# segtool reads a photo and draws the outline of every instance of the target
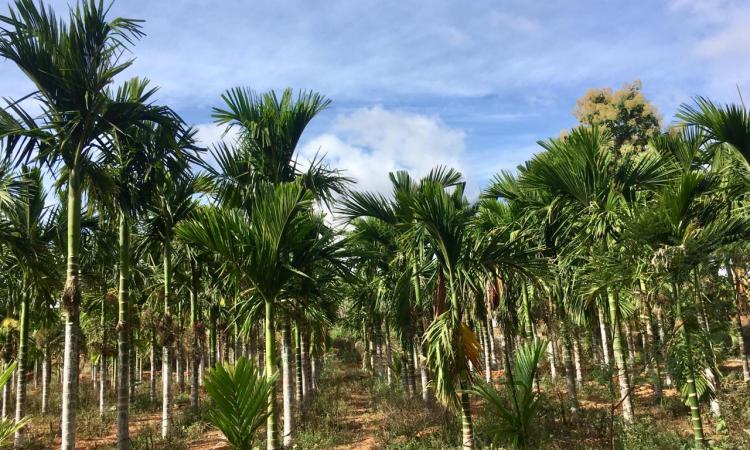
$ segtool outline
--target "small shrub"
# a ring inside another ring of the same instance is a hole
[[[654,422],[649,419],[637,419],[634,423],[618,431],[615,437],[615,441],[617,449],[626,450],[683,449],[692,448],[692,438],[686,439],[679,436],[676,432],[667,429]]]

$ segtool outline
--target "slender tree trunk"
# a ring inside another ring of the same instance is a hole
[[[742,299],[741,294],[742,288],[739,274],[735,270],[733,266],[727,263],[726,268],[728,275],[731,279],[735,296],[735,318],[734,323],[738,337],[738,349],[743,371],[743,379],[746,383],[750,383],[750,366],[748,363],[748,356],[747,349],[750,345],[746,336],[745,336],[741,318],[741,311]]]
[[[98,376],[99,380],[99,413],[100,417],[103,417],[105,412],[106,394],[106,386],[108,377],[107,364],[107,357],[103,354],[101,354],[99,360],[100,367]]]
[[[555,355],[554,343],[551,338],[553,337],[550,335],[550,339],[547,344],[547,356],[549,361],[550,371],[550,375],[553,382],[557,379],[557,373]]]
[[[268,380],[271,380],[275,373],[275,358],[274,315],[273,304],[267,300],[265,302],[265,375]],[[278,442],[277,424],[278,422],[276,404],[276,390],[274,389],[269,395],[268,415],[266,428],[267,434],[267,450],[275,450],[279,447]]]
[[[645,322],[645,333],[647,338],[648,348],[645,355],[649,362],[648,366],[652,377],[652,383],[654,391],[654,398],[656,403],[661,402],[662,396],[662,386],[660,368],[662,362],[661,357],[661,350],[653,329],[651,300],[647,294],[644,300],[644,305],[646,313]]]
[[[401,353],[401,375],[402,387],[403,393],[405,397],[410,397],[409,391],[410,387],[408,379],[407,360],[408,358],[406,349],[403,349]]]
[[[287,317],[282,324],[281,336],[282,340],[282,380],[283,402],[283,446],[287,448],[291,447],[293,428],[292,402],[293,394],[291,342],[291,336],[290,323]]]
[[[578,336],[574,336],[574,344],[573,348],[574,352],[574,359],[576,374],[576,386],[580,389],[583,385],[583,373],[581,361],[581,355],[580,344]]]
[[[176,367],[177,385],[177,391],[180,393],[184,392],[185,388],[184,363],[184,353],[182,344],[181,339],[177,339],[175,343],[175,349],[176,353],[175,360]]]
[[[294,328],[295,336],[295,381],[295,399],[298,410],[302,411],[302,407],[304,399],[303,380],[302,357],[301,343],[302,339],[300,331],[300,325],[298,322]]]
[[[663,311],[660,306],[657,310],[657,316],[656,314],[659,339],[659,349],[661,361],[666,361],[666,341]],[[667,387],[672,387],[672,382],[671,375],[669,369],[665,366],[665,383]]]
[[[392,367],[392,350],[390,336],[390,330],[387,318],[384,325],[385,329],[385,360],[387,384],[391,387],[393,380]]]
[[[624,324],[625,326],[626,342],[628,346],[628,366],[631,374],[635,374],[635,344],[632,333],[632,329],[629,321],[625,319]]]
[[[162,362],[162,425],[161,430],[162,438],[167,438],[170,432],[171,412],[171,345],[172,333],[170,317],[169,302],[171,291],[171,243],[168,236],[164,242],[163,269],[164,267],[164,304],[165,326],[163,331]]]
[[[413,338],[409,340],[409,353],[410,357],[407,360],[408,377],[409,385],[410,396],[414,397],[417,395],[416,376],[416,370],[413,357],[414,353],[414,344]]]
[[[598,305],[597,309],[601,340],[604,365],[611,368],[610,356],[609,351],[608,336],[606,326],[605,318],[602,307]]]
[[[490,348],[490,344],[489,329],[485,325],[482,335],[484,360],[485,378],[485,383],[492,384],[492,364]]]
[[[135,341],[135,337],[133,327],[129,327],[128,338],[128,356],[129,360],[128,369],[128,404],[132,403],[135,394],[135,390],[136,382],[135,384],[136,374],[136,351],[134,343]]]
[[[462,428],[462,448],[466,450],[470,450],[474,448],[474,442],[472,418],[471,407],[469,396],[470,395],[466,392],[469,384],[462,378],[460,382],[461,391],[460,395]]]
[[[39,389],[38,388],[38,384],[39,366],[39,361],[37,357],[35,355],[34,359],[33,372],[33,385],[35,390]]]
[[[738,337],[739,354],[742,366],[743,374],[743,379],[746,383],[750,383],[750,366],[748,363],[747,342],[748,340],[744,333],[744,329],[742,325],[739,300],[736,305],[736,315],[735,326],[737,331]]]
[[[695,449],[702,449],[704,444],[704,438],[702,422],[695,380],[695,372],[692,353],[692,345],[690,333],[687,332],[682,315],[682,311],[680,293],[677,283],[673,283],[673,289],[675,308],[676,312],[675,317],[687,349],[685,365],[688,371],[686,382],[686,386],[688,394],[688,399],[687,403],[690,408],[691,420],[694,436]]]
[[[573,343],[571,338],[570,325],[567,318],[561,307],[557,307],[558,314],[562,316],[561,319],[563,346],[562,345],[563,359],[563,364],[565,372],[566,385],[571,406],[570,407],[572,413],[577,415],[579,408],[579,404],[577,399],[576,380],[572,358],[573,348]]]
[[[319,388],[320,382],[320,375],[322,368],[322,359],[320,355],[316,354],[312,360],[312,390],[316,392]]]
[[[374,325],[373,336],[373,347],[374,365],[375,372],[380,379],[384,376],[383,363],[382,353],[381,348],[381,327],[379,321]]]
[[[198,309],[198,292],[200,285],[199,273],[195,259],[191,258],[190,262],[191,270],[190,310],[190,325],[192,332],[192,337],[190,357],[190,405],[195,411],[199,406],[199,383],[198,368],[199,370],[201,348],[197,317]]]
[[[310,335],[308,330],[304,326],[301,332],[301,348],[302,370],[303,403],[307,404],[311,395],[312,375],[310,357]]]
[[[217,350],[218,345],[217,330],[217,314],[215,305],[211,305],[209,316],[209,367],[214,367],[217,362],[218,357]]]
[[[64,334],[65,338],[63,360],[62,404],[61,421],[61,450],[74,450],[76,439],[76,421],[78,401],[79,360],[77,336],[79,327],[79,308],[82,294],[82,290],[79,273],[79,263],[81,203],[80,176],[74,164],[70,169],[68,174],[67,223],[67,259],[66,280],[62,295],[61,304],[64,314]]]
[[[372,334],[369,342],[369,351],[368,353],[370,357],[369,368],[370,372],[374,374],[377,373],[376,351],[374,341],[374,337],[373,339]],[[374,335],[374,330],[373,333]],[[314,359],[313,362],[314,364]]]
[[[16,387],[15,424],[17,424],[24,419],[27,389],[27,381],[26,373],[27,366],[29,315],[29,286],[24,274],[24,292],[21,293],[21,301],[19,319],[19,334],[17,354],[17,363],[18,381]],[[25,445],[25,430],[22,428],[15,432],[14,441],[14,448],[23,448]]]
[[[165,344],[162,348],[162,422],[161,430],[162,438],[166,439],[168,436],[170,431],[171,411],[171,366],[170,362],[171,358],[171,354],[170,347]]]
[[[610,312],[610,320],[612,324],[613,346],[613,350],[620,391],[620,400],[622,400],[623,418],[626,423],[632,422],[633,418],[633,406],[632,399],[630,395],[630,382],[625,361],[622,331],[620,325],[620,311],[618,302],[617,292],[613,290],[609,290],[608,297]]]
[[[150,368],[149,366],[150,374],[150,400],[154,401],[156,397],[156,340],[154,331],[152,328],[151,332],[150,353]]]
[[[42,365],[42,383],[41,414],[43,415],[48,412],[49,404],[49,389],[51,370],[51,360],[48,348],[46,344],[43,348]]]
[[[130,326],[128,319],[129,309],[129,288],[128,284],[130,264],[130,234],[129,225],[125,214],[121,212],[119,228],[119,276],[118,299],[118,322],[117,326],[118,352],[117,408],[117,450],[125,450],[130,447],[129,430],[129,387],[130,383],[129,374],[130,363],[129,359],[130,343],[128,337]]]
[[[534,339],[534,332],[532,320],[532,314],[530,296],[528,291],[528,287],[526,283],[522,283],[522,304],[524,309],[525,317],[524,325],[525,337],[531,343]]]
[[[491,312],[489,310],[485,320],[488,336],[490,353],[491,369],[496,369],[498,364],[497,358],[495,336],[494,326],[493,321],[490,316]]]
[[[2,419],[7,420],[9,416],[8,412],[9,408],[9,403],[10,391],[12,382],[6,382],[3,387],[2,396]],[[9,365],[9,361],[5,360],[3,365],[3,369],[7,369]]]

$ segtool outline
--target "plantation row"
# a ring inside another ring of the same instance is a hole
[[[33,446],[26,438],[38,415],[51,414],[50,391],[60,389],[60,449],[76,448],[81,390],[97,389],[100,415],[107,414],[110,391],[116,391],[116,448],[128,449],[136,384],[146,383],[152,400],[161,392],[161,435],[166,441],[174,431],[175,393],[189,392],[189,407],[219,429],[233,448],[252,449],[264,427],[267,449],[295,446],[296,427],[324,379],[319,377],[334,334],[357,348],[363,369],[411,399],[460,417],[462,448],[493,444],[522,449],[546,444],[537,424],[543,401],[562,385],[563,423],[599,406],[579,399],[587,383],[610,387],[601,403],[612,416],[610,441],[637,420],[639,408],[659,408],[666,393],[676,387],[697,448],[745,439],[723,418],[721,396],[727,381],[746,394],[750,380],[743,323],[747,299],[747,249],[750,242],[750,116],[744,105],[721,106],[701,97],[681,107],[672,126],[665,128],[636,83],[619,91],[590,91],[576,106],[580,126],[540,143],[540,151],[515,171],[499,173],[475,200],[466,198],[463,174],[440,165],[419,179],[404,171],[390,173],[391,194],[357,191],[355,181],[321,159],[297,161],[297,145],[307,125],[331,102],[315,92],[257,94],[245,88],[228,89],[212,113],[217,125],[236,131],[238,138],[204,149],[196,143],[196,133],[171,109],[156,102],[155,91],[143,77],[115,83],[131,64],[126,53],[142,35],[139,21],[107,17],[107,6],[94,1],[80,3],[61,21],[50,8],[29,0],[17,0],[0,20],[0,56],[14,63],[35,87],[26,98],[8,100],[0,113],[0,296],[3,373],[1,439],[14,435],[14,447]],[[27,392],[31,381],[41,384],[39,410],[31,410]],[[475,433],[477,410],[490,417],[493,425]]]

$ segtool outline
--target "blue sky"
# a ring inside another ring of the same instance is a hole
[[[460,167],[475,192],[499,169],[512,169],[536,151],[535,141],[555,135],[576,124],[571,112],[576,101],[589,87],[616,87],[640,78],[646,94],[669,120],[679,104],[700,93],[721,101],[737,101],[737,85],[748,98],[750,88],[750,2],[726,0],[604,1],[365,1],[343,0],[315,1],[168,1],[116,0],[111,14],[145,20],[146,37],[132,49],[137,60],[127,74],[145,76],[161,87],[160,100],[173,106],[187,121],[198,126],[205,144],[222,135],[211,123],[210,112],[224,89],[242,84],[260,91],[290,87],[317,90],[334,100],[333,106],[312,123],[301,144],[301,154],[308,158],[318,150],[368,189],[386,189],[386,171],[404,168],[421,175],[436,163]],[[14,97],[27,93],[31,87],[18,70],[6,61],[0,61],[0,95]],[[51,1],[60,13],[69,2]]]

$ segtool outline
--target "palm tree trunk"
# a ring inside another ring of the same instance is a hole
[[[154,402],[156,395],[156,344],[155,333],[153,329],[151,331],[150,354],[150,391],[150,400]]]
[[[675,308],[675,317],[687,349],[685,365],[688,370],[686,385],[688,396],[687,404],[690,408],[692,428],[694,433],[695,449],[702,449],[704,444],[704,438],[702,422],[695,381],[695,371],[693,361],[691,337],[685,328],[685,324],[682,315],[682,311],[679,287],[676,282],[673,282],[673,289]]]
[[[610,319],[612,326],[613,346],[613,350],[620,391],[620,399],[622,402],[623,414],[623,418],[626,423],[632,422],[633,418],[633,405],[631,397],[630,382],[625,361],[622,331],[620,325],[620,312],[617,291],[610,289],[608,292],[608,299],[610,311]]]
[[[19,339],[17,353],[17,363],[18,380],[16,388],[15,423],[19,423],[24,418],[27,389],[26,372],[28,347],[29,309],[29,287],[24,274],[24,288],[21,294],[21,300],[19,320]],[[14,448],[20,448],[24,447],[25,441],[25,431],[23,427],[16,431],[14,438]]]
[[[198,307],[199,273],[195,259],[191,258],[190,262],[191,268],[190,312],[190,325],[192,332],[192,341],[190,345],[192,349],[189,356],[190,358],[190,405],[195,411],[199,406],[199,383],[198,370],[200,362],[200,339],[197,319]]]
[[[572,359],[573,345],[571,337],[570,324],[566,315],[561,306],[555,309],[561,317],[562,337],[563,366],[565,371],[566,385],[571,405],[570,409],[573,414],[577,414],[579,409],[577,397],[576,380]]]
[[[99,413],[100,417],[104,417],[106,398],[106,387],[108,375],[106,362],[107,358],[103,352],[99,359],[99,372],[98,376],[99,380]]]
[[[748,358],[747,349],[750,344],[744,333],[741,317],[741,287],[739,274],[736,273],[734,267],[728,263],[726,266],[728,276],[732,282],[735,298],[735,317],[734,324],[738,337],[739,354],[743,371],[743,379],[746,383],[750,383],[750,366],[748,363]]]
[[[129,349],[128,354],[129,359],[128,378],[128,402],[132,403],[135,393],[135,389],[136,383],[135,384],[136,374],[136,352],[134,344],[135,340],[135,334],[133,328],[129,326],[128,341],[128,345]]]
[[[460,396],[461,410],[462,432],[462,448],[465,450],[470,450],[474,448],[473,424],[472,423],[471,407],[470,403],[469,394],[466,392],[468,388],[468,384],[463,375],[460,382],[461,391]]]
[[[496,346],[495,334],[493,321],[490,316],[492,312],[488,311],[486,318],[486,325],[488,336],[490,353],[491,369],[496,369],[498,363],[497,359]]]
[[[530,300],[529,298],[528,287],[526,283],[522,283],[522,302],[524,310],[525,315],[524,328],[525,334],[525,338],[530,342],[534,340],[534,333],[532,321],[532,313]]]
[[[49,354],[49,350],[47,345],[43,346],[42,365],[42,384],[41,407],[41,414],[43,415],[47,413],[49,404],[49,389],[51,370],[51,358]]]
[[[407,359],[407,378],[409,385],[409,396],[414,398],[417,394],[416,381],[416,371],[414,361],[414,343],[412,338],[410,338],[408,347],[409,351]]]
[[[662,386],[660,368],[662,362],[661,357],[661,353],[657,339],[653,329],[651,301],[648,294],[644,300],[644,307],[646,312],[645,323],[645,332],[647,339],[648,349],[645,353],[645,357],[649,362],[648,367],[652,376],[654,393],[654,399],[656,403],[661,402],[662,396]]]
[[[312,396],[311,388],[312,382],[312,376],[310,356],[310,335],[308,330],[304,326],[301,332],[301,348],[302,370],[302,379],[303,403],[307,404]]]
[[[381,327],[379,321],[377,321],[374,326],[373,339],[373,344],[374,368],[376,373],[379,378],[382,378],[384,374],[383,365],[383,361],[381,347]]]
[[[9,399],[10,395],[10,390],[12,383],[7,381],[3,387],[2,396],[2,411],[1,415],[3,420],[8,420]],[[3,369],[7,369],[9,362],[8,360],[4,360]]]
[[[555,353],[555,346],[551,334],[548,339],[550,339],[547,344],[547,357],[549,362],[550,372],[550,376],[553,382],[557,379],[557,371]]]
[[[384,331],[385,337],[385,357],[386,373],[387,385],[391,386],[393,382],[392,363],[392,349],[390,335],[390,330],[387,318],[384,325],[385,329]]]
[[[100,417],[103,417],[105,412],[106,394],[106,378],[107,374],[106,367],[107,350],[106,346],[107,342],[106,317],[106,279],[102,279],[102,287],[105,288],[101,296],[100,315],[100,326],[102,335],[99,361],[100,369],[99,398],[99,413]],[[96,367],[92,362],[92,378],[96,380],[95,372]],[[94,386],[96,387],[96,382],[94,382]]]
[[[61,300],[61,305],[64,312],[64,340],[61,427],[61,450],[74,450],[76,438],[76,421],[78,401],[79,360],[77,336],[79,328],[79,308],[82,294],[82,290],[79,273],[79,265],[81,202],[81,193],[78,169],[75,165],[70,168],[68,176],[67,221],[67,258],[66,279]]]
[[[177,339],[175,344],[175,353],[176,351],[175,360],[176,369],[177,385],[177,391],[180,393],[184,392],[185,387],[184,364],[184,353],[182,344],[181,339]]]
[[[583,385],[583,371],[582,369],[580,344],[579,339],[575,334],[573,342],[574,359],[576,374],[576,386],[580,389]]]
[[[129,349],[129,342],[128,338],[129,326],[128,316],[129,310],[129,290],[128,286],[130,262],[130,236],[128,223],[125,213],[121,212],[119,228],[119,275],[118,298],[118,322],[117,326],[118,352],[117,406],[117,450],[125,450],[129,448],[129,381]]]
[[[162,421],[161,432],[162,438],[168,437],[170,429],[171,411],[170,412],[171,396],[171,366],[170,362],[171,358],[171,352],[169,346],[166,345],[162,347]]]
[[[170,315],[169,305],[171,277],[171,251],[169,238],[166,238],[164,244],[163,266],[164,272],[164,302],[165,328],[162,332],[163,345],[162,350],[162,423],[161,431],[162,438],[166,438],[169,434],[170,429],[171,413],[171,335],[172,332],[169,319]]]
[[[218,344],[217,333],[217,314],[215,305],[211,305],[209,312],[209,367],[214,367],[217,362],[217,348]]]
[[[297,323],[294,329],[295,331],[295,347],[296,345],[295,354],[295,397],[296,405],[299,411],[302,411],[302,407],[304,399],[303,382],[303,377],[301,347],[301,336],[299,323]]]
[[[666,361],[666,341],[663,311],[661,307],[658,307],[656,316],[657,322],[658,333],[659,341],[659,347],[660,357],[662,361]],[[670,372],[668,368],[665,368],[665,383],[667,387],[672,387],[672,381]]]
[[[626,341],[628,348],[628,366],[631,374],[635,374],[635,343],[633,337],[631,325],[629,320],[625,320],[624,323],[625,327]]]
[[[485,379],[486,383],[491,384],[492,380],[492,365],[490,351],[490,345],[489,332],[488,328],[485,326],[480,328],[482,334],[482,338],[484,354],[485,375]],[[486,325],[486,319],[485,322]]]
[[[293,392],[292,372],[291,337],[290,322],[287,317],[282,324],[281,336],[282,340],[282,381],[283,403],[283,445],[285,449],[291,447],[293,428],[292,406]]]
[[[610,357],[609,350],[608,335],[606,327],[605,317],[601,306],[597,307],[598,318],[602,348],[603,361],[605,366],[611,367]]]
[[[404,348],[401,353],[401,374],[402,390],[405,397],[410,397],[409,391],[409,387],[407,365],[407,352]]]
[[[312,391],[317,391],[320,386],[320,376],[322,368],[322,359],[320,355],[316,354],[312,360]]]
[[[275,373],[275,357],[274,316],[273,304],[267,300],[265,302],[265,377],[270,381]],[[267,434],[267,450],[275,450],[278,448],[278,440],[277,425],[278,421],[276,403],[276,388],[269,395],[269,400],[267,424],[266,428]]]

